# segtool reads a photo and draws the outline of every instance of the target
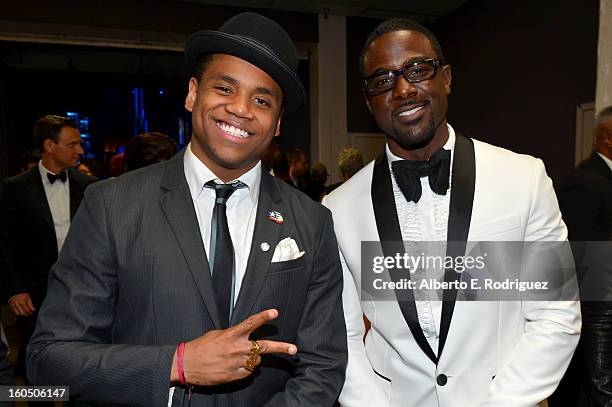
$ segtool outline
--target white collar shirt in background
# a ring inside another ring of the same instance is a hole
[[[234,247],[235,259],[235,279],[232,294],[232,300],[234,305],[239,294],[245,273],[253,236],[260,188],[261,174],[261,162],[237,179],[248,186],[238,189],[231,195],[226,204],[226,213],[231,239]],[[211,227],[212,215],[216,198],[216,190],[203,186],[209,181],[213,180],[218,183],[224,183],[194,155],[189,144],[185,150],[184,159],[184,171],[198,221],[202,241],[208,257],[210,249]],[[168,403],[168,407],[171,407],[175,387],[170,387]]]
[[[70,181],[67,173],[66,176],[66,181],[57,180],[52,184],[49,180],[47,174],[57,175],[47,169],[43,166],[42,161],[39,161],[38,166],[48,204],[53,220],[57,244],[58,254],[62,247],[70,226],[70,189],[69,185]]]
[[[243,278],[245,274],[253,236],[261,179],[261,161],[257,165],[237,179],[247,185],[247,188],[239,188],[231,195],[226,204],[226,212],[231,239],[234,247],[236,280],[233,289],[233,302],[235,303],[241,288]],[[185,151],[184,160],[184,171],[198,220],[201,236],[207,255],[210,249],[211,223],[216,196],[215,190],[204,186],[208,181],[213,180],[218,183],[224,183],[194,155],[189,144]]]

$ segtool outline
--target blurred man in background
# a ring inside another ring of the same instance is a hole
[[[306,154],[302,149],[294,148],[287,153],[287,159],[289,166],[289,174],[292,185],[305,192],[309,184],[309,169],[308,158]]]
[[[307,193],[314,201],[320,202],[326,192],[326,188],[325,184],[329,176],[326,166],[321,162],[315,162],[311,168],[310,174],[311,182],[309,187]]]
[[[17,326],[21,335],[21,345],[18,356],[18,373],[27,377],[25,370],[25,347],[34,329],[38,310],[46,295],[48,274],[51,267],[56,261],[71,223],[83,196],[85,188],[96,180],[73,169],[77,164],[83,152],[80,135],[75,122],[62,116],[48,115],[39,119],[34,129],[34,139],[37,147],[42,153],[42,159],[28,171],[3,181],[0,187],[0,221],[1,241],[7,266],[4,284],[10,308],[17,318]]]
[[[339,154],[338,165],[341,177],[341,181],[331,185],[326,189],[328,194],[348,180],[362,168],[364,164],[363,156],[359,150],[355,148],[346,148],[341,150]]]
[[[151,165],[160,162],[168,160],[176,153],[176,142],[171,138],[164,134],[156,132],[149,132],[137,136],[130,140],[127,145],[123,160],[126,172]]]
[[[578,167],[560,186],[558,195],[563,218],[568,228],[569,239],[572,243],[579,277],[581,281],[582,315],[583,321],[581,338],[576,353],[568,371],[551,402],[551,407],[577,406],[582,407],[603,407],[612,405],[612,303],[607,301],[595,301],[595,291],[612,291],[610,280],[612,263],[609,262],[609,256],[600,256],[602,250],[612,255],[612,106],[608,106],[597,113],[595,127],[595,150],[590,158],[581,163]],[[597,259],[608,259],[601,264]]]
[[[23,153],[20,157],[19,163],[20,165],[20,172],[22,173],[26,172],[30,170],[37,165],[41,158],[41,152],[36,149],[32,150],[29,150]]]

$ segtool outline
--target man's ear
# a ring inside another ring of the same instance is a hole
[[[54,152],[55,144],[52,139],[48,138],[43,141],[43,152],[49,153],[51,154]]]
[[[280,134],[282,118],[285,112],[285,110],[286,109],[282,108],[278,118],[277,120],[275,132],[274,137],[278,137]]]
[[[195,77],[192,77],[189,82],[188,89],[188,93],[186,97],[185,104],[185,109],[190,112],[194,111],[193,110],[193,106],[194,106],[197,95],[198,87],[199,86],[198,81]]]
[[[442,71],[443,77],[446,93],[447,95],[451,93],[452,72],[451,66],[450,65],[446,65],[442,67]]]

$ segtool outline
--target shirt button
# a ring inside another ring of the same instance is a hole
[[[441,375],[438,375],[436,380],[438,385],[443,386],[445,386],[447,382],[448,377],[444,374],[439,374]]]

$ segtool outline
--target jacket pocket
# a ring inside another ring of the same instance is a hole
[[[268,273],[276,273],[287,272],[303,268],[305,264],[305,259],[306,255],[304,255],[297,259],[290,260],[286,261],[278,262],[271,263]]]

